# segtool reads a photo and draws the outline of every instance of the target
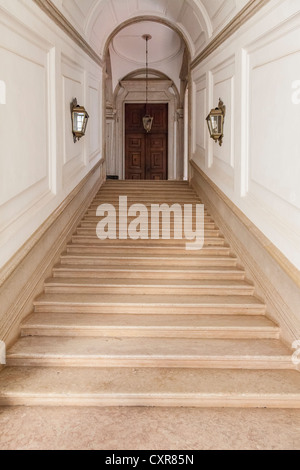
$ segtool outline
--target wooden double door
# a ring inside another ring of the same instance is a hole
[[[168,141],[168,104],[147,104],[147,113],[154,117],[151,131],[148,133],[144,130],[142,118],[146,113],[146,108],[145,104],[125,104],[125,179],[132,180],[167,180],[168,176],[167,169],[168,151],[167,147]]]

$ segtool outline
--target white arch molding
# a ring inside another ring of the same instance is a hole
[[[193,57],[196,51],[194,42],[190,32],[189,24],[184,24],[184,14],[188,8],[198,26],[199,31],[203,33],[206,42],[210,39],[213,33],[212,21],[205,5],[201,0],[186,0],[185,5],[181,3],[179,10],[175,13],[166,0],[157,0],[153,9],[151,4],[146,8],[135,0],[127,0],[127,8],[119,9],[115,0],[108,2],[105,0],[94,0],[94,2],[85,14],[86,15],[81,26],[84,37],[90,42],[94,36],[97,36],[97,52],[104,60],[105,58],[107,39],[109,30],[117,29],[118,25],[122,24],[141,21],[145,18],[151,18],[151,21],[164,21],[164,23],[176,30],[179,34],[185,38],[185,42],[188,43],[190,51]],[[109,23],[110,28],[106,27],[107,25],[99,31],[100,19],[105,18]]]
[[[106,140],[106,161],[107,175],[111,175],[118,176],[120,180],[125,178],[125,104],[130,103],[145,103],[145,91],[146,85],[145,80],[136,78],[146,72],[142,68],[132,72],[121,80],[115,91],[113,103],[107,103],[106,108],[106,132],[105,136]],[[181,97],[182,89],[179,93],[173,81],[162,72],[152,69],[148,72],[153,76],[157,76],[157,79],[151,80],[148,99],[153,103],[168,103],[168,180],[182,180],[184,176],[184,163],[183,159],[184,149],[184,95]],[[109,54],[109,46],[115,37],[119,32],[130,24],[148,21],[152,21],[162,23],[172,29],[179,35],[186,50],[187,64],[187,70],[189,70],[189,64],[191,60],[190,44],[176,25],[172,24],[165,19],[144,16],[132,18],[116,27],[107,40],[104,49],[105,59]],[[110,79],[105,73],[104,80]]]

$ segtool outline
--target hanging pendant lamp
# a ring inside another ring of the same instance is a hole
[[[148,133],[151,131],[153,122],[153,118],[148,112],[148,41],[153,38],[152,37],[151,35],[147,34],[146,34],[141,37],[146,41],[146,113],[144,117],[143,118],[143,126],[146,132]]]

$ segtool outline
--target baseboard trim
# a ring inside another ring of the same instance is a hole
[[[74,232],[79,222],[98,190],[105,181],[105,168],[104,161],[100,161],[95,166],[49,217],[6,265],[1,275],[0,295],[2,300],[0,307],[0,337],[8,346],[19,337],[19,328],[22,321],[32,310],[33,299],[42,292],[45,279],[50,276],[54,265],[59,259],[61,253]]]
[[[254,282],[256,294],[266,303],[268,315],[280,325],[282,340],[290,346],[293,341],[300,338],[300,320],[299,316],[300,294],[300,273],[292,264],[243,213],[194,162],[190,160],[191,174],[191,184],[206,205],[221,230],[246,271],[247,276]]]

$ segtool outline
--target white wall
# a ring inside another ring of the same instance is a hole
[[[44,14],[33,2],[26,0],[0,0],[0,198],[0,267],[4,265],[75,187],[89,171],[102,157],[102,134],[101,129],[102,101],[102,70],[53,23]],[[76,97],[81,105],[85,106],[90,115],[86,136],[78,143],[74,144],[71,129],[70,103]]]
[[[300,268],[300,141],[299,137],[300,121],[300,9],[299,0],[273,0],[210,56],[192,71],[193,91],[193,116],[192,159],[285,255],[293,264]],[[224,142],[222,147],[210,140],[205,119],[211,108],[218,106],[219,96],[227,107]]]

